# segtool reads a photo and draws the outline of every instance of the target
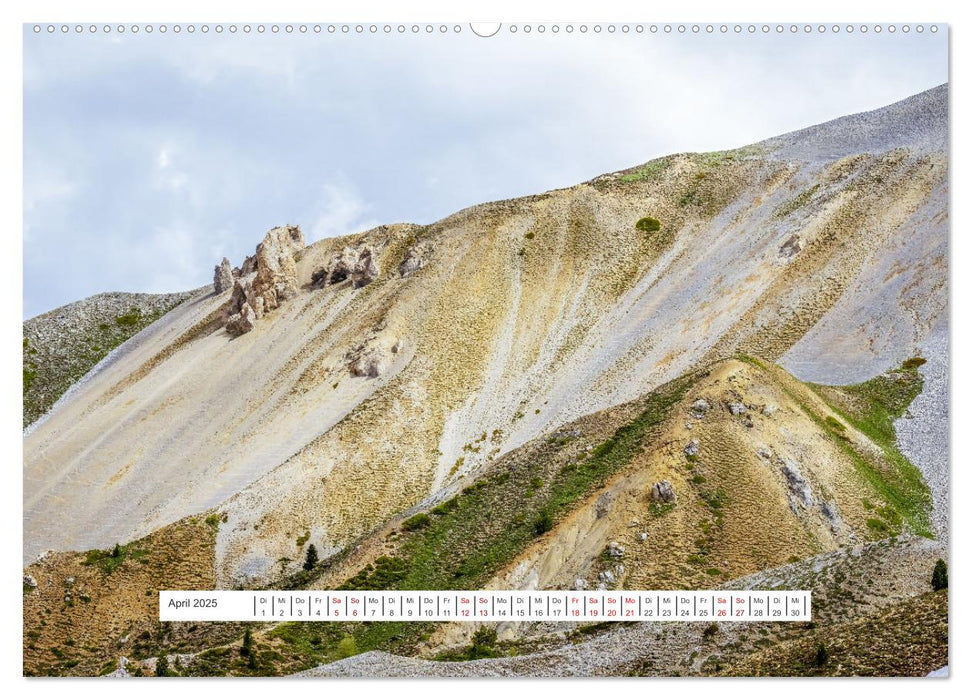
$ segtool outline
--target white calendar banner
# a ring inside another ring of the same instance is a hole
[[[524,591],[160,591],[160,621],[431,621],[435,622],[508,621],[565,621],[586,622],[619,621],[807,621],[811,619],[811,591]]]

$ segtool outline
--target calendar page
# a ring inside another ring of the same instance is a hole
[[[23,674],[27,676],[152,677],[629,677],[948,676],[949,28],[944,23],[469,22],[208,22],[28,21],[23,38]]]

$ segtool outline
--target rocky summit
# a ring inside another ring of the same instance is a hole
[[[154,674],[161,656],[185,675],[836,675],[927,674],[947,664],[947,594],[930,586],[935,562],[947,558],[948,174],[948,87],[944,85],[892,105],[724,152],[674,154],[560,190],[474,206],[427,225],[400,223],[307,244],[298,226],[273,227],[246,260],[219,262],[211,286],[163,301],[100,361],[71,364],[58,400],[24,412],[24,672],[43,674]],[[455,624],[260,624],[251,629],[252,658],[240,654],[242,625],[174,624],[158,630],[155,590],[166,588],[546,588],[657,589],[803,586],[814,593],[814,626],[681,625],[675,632],[654,624],[585,628],[567,623],[476,626]],[[58,331],[50,319],[25,321],[25,379],[33,356],[69,363],[50,351],[77,317],[67,313]]]

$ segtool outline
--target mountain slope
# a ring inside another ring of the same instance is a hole
[[[383,523],[530,441],[578,418],[634,399],[705,364],[742,352],[780,363],[801,378],[829,384],[867,380],[917,355],[943,363],[947,347],[929,343],[946,323],[947,221],[946,85],[903,103],[728,153],[674,155],[563,190],[472,207],[426,227],[400,224],[311,245],[297,256],[298,294],[237,339],[224,333],[218,319],[230,293],[200,292],[133,339],[25,437],[25,563],[46,549],[79,550],[132,540],[191,515],[214,509],[225,519],[215,542],[218,585],[254,585],[298,569],[307,542],[333,555]],[[372,250],[379,273],[366,287],[347,281],[321,287],[314,276],[346,249],[361,250]],[[656,232],[637,226],[647,216],[661,222]]]
[[[312,571],[289,575],[284,564],[270,587],[430,590],[441,588],[624,588],[669,589],[716,586],[788,562],[925,527],[929,503],[922,482],[893,457],[892,446],[834,418],[857,422],[872,411],[865,406],[846,404],[840,414],[824,397],[844,389],[806,386],[779,369],[748,358],[724,361],[688,374],[630,403],[584,417],[525,444],[427,505],[422,519],[405,512]],[[224,526],[218,514],[178,522],[118,550],[50,554],[25,569],[32,582],[25,590],[26,670],[30,673],[94,673],[124,654],[147,673],[156,654],[178,654],[185,673],[193,675],[252,674],[235,651],[240,625],[157,625],[155,587],[214,585],[216,530]],[[338,657],[349,638],[359,651],[380,650],[425,657],[461,655],[476,628],[460,624],[402,623],[288,623],[257,626],[261,675],[293,672]],[[509,651],[560,643],[576,624],[500,624],[498,637]],[[887,374],[886,383],[910,397],[918,374],[910,369]],[[655,483],[668,484],[674,500],[665,503],[653,495]],[[112,613],[124,600],[125,615]],[[920,550],[940,552],[938,544]],[[904,586],[893,595],[910,595]]]
[[[68,388],[84,376],[114,349],[193,294],[192,292],[159,295],[116,293],[99,294],[34,317],[23,323],[23,423],[26,428],[47,412]]]

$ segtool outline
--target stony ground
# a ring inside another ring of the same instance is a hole
[[[302,677],[551,676],[650,675],[654,676],[731,674],[750,675],[769,670],[775,675],[898,675],[891,663],[892,654],[915,652],[904,671],[905,675],[925,675],[938,668],[947,656],[946,623],[947,595],[931,593],[930,573],[943,548],[928,540],[911,539],[843,549],[731,582],[730,588],[744,589],[773,588],[812,589],[814,598],[814,623],[752,623],[722,624],[706,634],[707,623],[637,623],[633,625],[608,625],[603,632],[585,641],[560,645],[552,650],[512,657],[456,662],[443,662],[398,657],[382,652],[369,652],[303,672]],[[803,662],[815,652],[815,639],[826,639],[832,653],[823,669]],[[879,642],[867,647],[865,633],[879,631]]]
[[[49,553],[25,570],[24,595],[24,671],[26,675],[102,675],[114,669],[120,656],[146,656],[159,646],[179,649],[194,637],[187,627],[158,623],[158,590],[209,589],[214,585],[213,550],[216,525],[193,518],[167,527],[144,539],[120,547],[81,553]],[[217,630],[207,630],[210,638],[220,635]]]

